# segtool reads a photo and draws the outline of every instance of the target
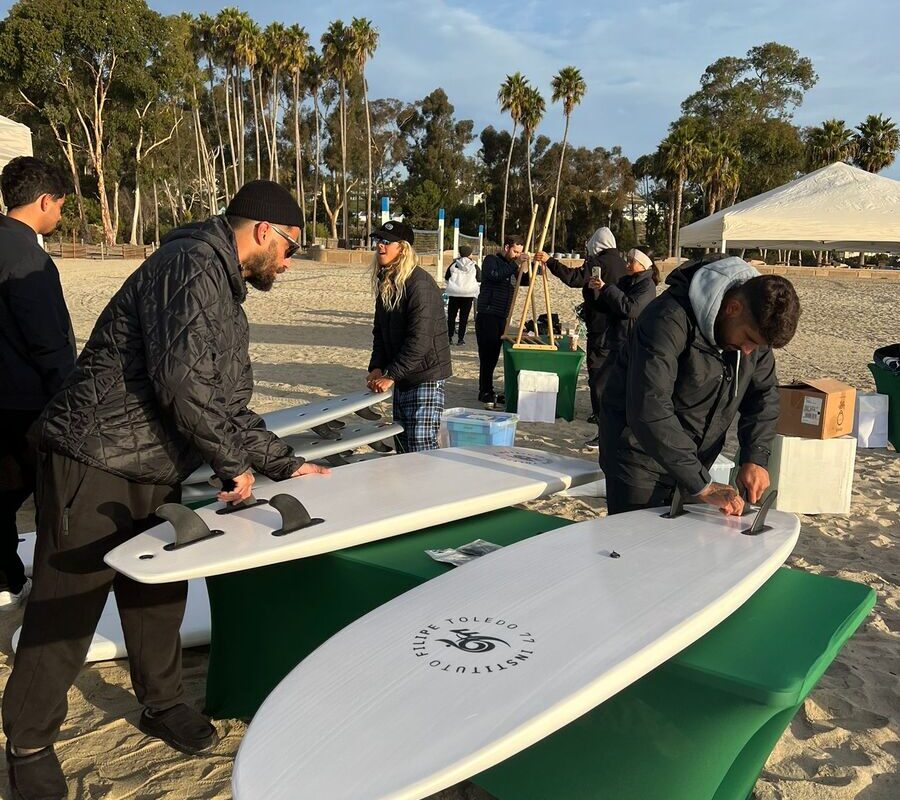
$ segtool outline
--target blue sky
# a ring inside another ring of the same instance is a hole
[[[820,79],[795,114],[795,122],[807,126],[835,116],[854,128],[868,113],[882,113],[900,122],[900,0],[742,0],[633,0],[601,4],[590,0],[420,0],[384,0],[380,3],[344,0],[323,3],[271,0],[265,4],[229,3],[247,9],[262,26],[275,19],[305,26],[315,43],[331,19],[366,15],[380,31],[380,46],[367,71],[371,96],[417,101],[439,85],[445,89],[459,117],[474,119],[476,132],[486,125],[508,126],[496,103],[496,92],[506,74],[520,70],[546,95],[549,109],[539,132],[558,139],[563,133],[561,108],[549,104],[550,80],[560,67],[571,64],[580,68],[589,88],[584,101],[574,114],[569,138],[575,145],[612,147],[618,143],[632,159],[653,150],[679,112],[680,101],[697,88],[704,68],[723,55],[742,56],[752,46],[774,40],[792,46],[811,59]],[[150,0],[151,7],[163,13],[217,11],[229,2]],[[900,163],[882,173],[900,179]],[[4,14],[11,3],[0,0]]]

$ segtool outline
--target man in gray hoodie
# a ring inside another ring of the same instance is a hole
[[[712,481],[708,470],[721,450],[733,419],[739,415],[738,487],[744,489],[750,502],[757,502],[769,486],[767,466],[779,412],[779,405],[773,348],[785,347],[795,334],[801,307],[793,285],[782,276],[762,275],[741,259],[714,254],[675,270],[666,281],[670,287],[644,310],[625,348],[621,350],[602,398],[601,435],[601,463],[606,474],[609,514],[668,504],[676,484],[687,494],[731,514],[743,513],[743,501],[735,488]]]

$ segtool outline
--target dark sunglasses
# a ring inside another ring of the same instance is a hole
[[[285,258],[290,258],[301,248],[302,244],[274,225],[270,224],[271,229],[285,239],[289,244],[285,254]]]

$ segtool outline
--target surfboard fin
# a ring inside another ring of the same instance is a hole
[[[311,518],[308,512],[301,502],[293,496],[284,493],[275,495],[269,499],[269,504],[280,512],[282,520],[282,527],[272,532],[272,536],[282,536],[324,522],[323,518]]]
[[[329,426],[327,422],[322,424],[314,426],[310,429],[322,439],[332,440],[340,439],[340,433]]]
[[[377,452],[384,453],[392,452],[394,448],[389,443],[392,439],[388,439],[369,443],[369,447]]]
[[[355,414],[363,419],[371,421],[376,421],[382,419],[382,415],[370,407],[365,407],[367,408],[357,410]]]
[[[217,529],[211,530],[197,513],[186,506],[176,503],[166,503],[156,508],[156,515],[171,523],[175,531],[175,542],[164,545],[164,550],[169,551],[176,550],[197,542],[223,535],[224,531]]]
[[[336,467],[340,466],[344,466],[350,463],[343,455],[338,453],[327,456],[323,459],[330,465]]]
[[[778,494],[777,490],[772,490],[761,503],[750,527],[743,531],[744,534],[753,536],[758,535],[770,529],[771,526],[765,524],[768,511],[773,507]]]
[[[672,519],[679,517],[685,513],[684,506],[684,497],[679,487],[677,485],[674,490],[669,511],[662,515],[663,518]]]

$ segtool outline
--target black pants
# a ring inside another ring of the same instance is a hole
[[[617,478],[611,477],[607,473],[606,482],[606,494],[608,513],[610,515],[648,508],[667,506],[671,503],[674,486],[659,481],[652,481],[652,476],[648,475],[648,483],[627,483]]]
[[[615,354],[611,354],[601,360],[597,366],[588,367],[588,382],[592,411],[599,423],[600,418],[602,411],[602,396],[608,382],[615,360]]]
[[[452,341],[456,324],[456,318],[459,317],[458,338],[461,342],[465,337],[469,317],[472,307],[474,298],[468,297],[454,297],[452,296],[448,298],[448,336]]]
[[[502,348],[502,337],[505,332],[505,318],[493,314],[481,313],[476,316],[476,334],[479,358],[479,395],[485,395],[493,392],[493,374],[497,365]]]
[[[159,710],[176,705],[182,699],[180,626],[183,618],[187,592],[187,582],[152,585],[138,583],[111,569],[102,561],[105,552],[160,521],[152,514],[160,504],[179,500],[181,488],[131,482],[57,454],[40,455],[36,494],[38,512],[33,587],[26,609],[14,667],[4,693],[2,709],[4,730],[9,741],[21,748],[41,748],[53,743],[67,712],[67,693],[81,668],[111,586],[114,590],[129,658],[132,686],[141,704]]]
[[[18,593],[25,582],[24,566],[17,552],[18,536],[16,521],[17,513],[25,501],[33,493],[36,467],[33,447],[26,437],[26,433],[40,414],[39,410],[6,410],[0,410],[0,589]]]

